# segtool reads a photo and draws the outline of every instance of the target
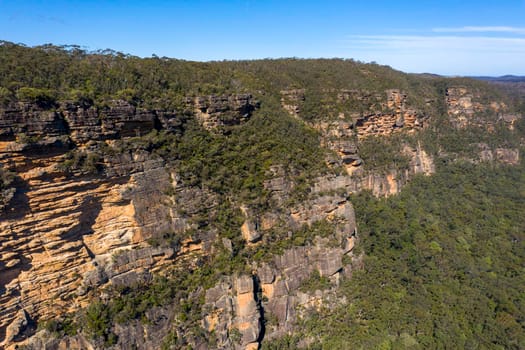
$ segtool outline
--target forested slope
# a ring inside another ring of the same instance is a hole
[[[520,348],[524,341],[524,251],[525,174],[522,160],[525,132],[521,92],[471,79],[405,74],[384,66],[339,59],[190,62],[162,57],[140,58],[111,51],[87,52],[75,46],[59,47],[51,45],[32,48],[3,41],[0,48],[0,343],[7,348],[177,348],[325,348],[415,348]]]

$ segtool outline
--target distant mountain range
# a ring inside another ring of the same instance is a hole
[[[495,82],[525,82],[525,76],[505,75],[503,76],[498,77],[482,76],[474,76],[470,78],[481,80]]]

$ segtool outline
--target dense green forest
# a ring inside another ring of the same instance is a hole
[[[461,162],[453,165],[441,166],[433,177],[418,177],[398,195],[385,199],[376,199],[366,192],[351,198],[357,210],[365,268],[355,272],[351,279],[345,281],[338,292],[350,302],[335,309],[325,309],[318,313],[311,313],[303,322],[299,334],[265,345],[266,349],[293,349],[306,334],[320,340],[310,347],[318,349],[521,349],[525,341],[524,325],[525,297],[522,287],[525,283],[524,265],[525,257],[525,224],[522,218],[525,211],[525,171],[523,163],[518,167],[496,167]]]
[[[431,176],[416,176],[398,195],[379,199],[367,192],[343,195],[355,206],[359,241],[353,255],[362,257],[362,264],[352,271],[352,278],[342,278],[336,289],[326,278],[314,274],[300,290],[333,289],[342,302],[335,307],[312,310],[298,323],[293,334],[262,343],[262,349],[350,349],[521,349],[525,343],[525,220],[525,161],[515,166],[479,162],[479,144],[523,150],[525,119],[516,122],[513,129],[497,124],[490,133],[484,127],[456,128],[449,123],[444,98],[447,86],[466,85],[485,104],[495,99],[506,103],[510,112],[525,113],[523,97],[519,92],[507,93],[500,87],[471,79],[405,74],[384,66],[340,59],[320,60],[287,59],[251,61],[191,62],[163,57],[140,58],[113,51],[86,52],[79,47],[46,45],[33,48],[0,41],[0,108],[5,108],[17,102],[34,102],[45,110],[54,110],[63,101],[72,101],[80,105],[103,107],[115,99],[123,99],[137,107],[172,110],[184,116],[184,100],[188,97],[214,94],[251,93],[262,103],[247,122],[225,134],[208,132],[193,118],[183,118],[183,133],[172,133],[160,130],[79,150],[71,147],[60,166],[66,176],[102,176],[101,160],[112,155],[141,151],[173,168],[185,185],[208,189],[215,195],[219,204],[212,215],[204,209],[195,230],[219,232],[218,237],[231,240],[232,252],[214,246],[213,253],[201,258],[192,270],[174,269],[145,283],[93,292],[94,297],[107,292],[106,302],[95,297],[88,308],[50,320],[40,320],[39,328],[58,336],[74,335],[80,332],[108,347],[118,341],[111,327],[135,321],[149,322],[145,312],[154,307],[173,307],[178,322],[164,342],[165,349],[189,346],[191,339],[209,338],[201,323],[204,292],[225,275],[250,272],[250,265],[291,247],[311,245],[314,236],[332,235],[334,230],[325,220],[296,230],[290,239],[289,228],[281,222],[265,234],[264,245],[249,247],[239,234],[243,219],[238,205],[248,205],[257,216],[276,205],[264,185],[272,166],[280,166],[293,187],[283,206],[289,208],[309,198],[313,181],[321,175],[340,175],[344,172],[339,166],[327,166],[325,160],[331,151],[319,147],[322,134],[308,123],[336,117],[341,107],[329,100],[330,90],[357,89],[371,94],[395,88],[408,93],[407,104],[433,117],[429,127],[412,134],[399,133],[389,138],[372,138],[358,141],[358,150],[368,172],[381,174],[391,169],[406,169],[410,159],[400,151],[404,145],[420,145],[436,161],[436,173]],[[307,89],[300,119],[293,118],[280,107],[281,89]],[[177,246],[185,237],[169,232],[149,240],[152,246]],[[0,168],[0,192],[10,191],[17,174]],[[370,106],[364,103],[350,106],[359,112]],[[176,332],[187,334],[187,339],[177,339]]]
[[[524,263],[525,259],[525,225],[522,217],[525,210],[525,165],[503,167],[460,162],[440,167],[433,177],[419,176],[397,196],[379,200],[367,193],[351,196],[357,212],[361,243],[356,253],[364,253],[364,268],[355,271],[351,279],[344,279],[337,292],[340,298],[348,301],[339,306],[310,312],[299,324],[295,333],[284,338],[263,343],[263,349],[296,349],[299,341],[307,337],[315,340],[308,349],[344,349],[348,348],[363,349],[421,349],[438,348],[485,349],[520,349],[525,340],[524,335],[525,296],[522,287],[525,283]],[[94,302],[79,319],[65,318],[59,324],[54,321],[43,325],[58,334],[75,334],[79,326],[95,336],[103,337],[109,345],[115,341],[107,331],[112,322],[123,322],[142,317],[148,308],[169,303],[173,300],[195,292],[199,286],[210,286],[216,275],[229,270],[236,264],[242,269],[243,258],[218,257],[210,264],[189,274],[174,273],[170,279],[161,278],[148,286],[139,286],[119,292],[120,296],[107,306]],[[188,332],[199,335],[198,321],[200,300],[179,305]],[[314,290],[328,287],[325,280],[308,281]],[[318,234],[319,227],[303,234]]]
[[[0,104],[17,99],[34,100],[52,104],[55,100],[68,100],[102,104],[109,99],[121,98],[142,106],[160,108],[180,108],[181,101],[185,96],[245,92],[264,92],[265,102],[278,102],[280,89],[307,88],[310,106],[306,106],[306,117],[322,117],[321,98],[324,92],[334,89],[358,89],[364,91],[375,92],[393,88],[403,90],[408,94],[411,104],[421,108],[425,108],[425,100],[436,99],[442,95],[447,85],[465,85],[505,101],[507,97],[499,89],[484,82],[461,78],[445,79],[438,76],[405,74],[379,64],[365,64],[349,59],[298,59],[294,58],[273,60],[202,62],[194,62],[162,57],[141,58],[110,50],[90,52],[73,45],[63,46],[45,45],[34,48],[3,41],[0,44]]]

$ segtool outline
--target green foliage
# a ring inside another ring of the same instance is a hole
[[[27,87],[21,87],[17,92],[16,96],[21,101],[34,103],[44,108],[50,108],[54,106],[56,102],[56,96],[52,90],[35,88]]]
[[[102,169],[102,157],[99,153],[95,152],[90,152],[75,150],[66,153],[63,160],[59,165],[60,170],[68,173],[70,172],[79,171],[83,173],[90,174],[95,174],[99,173]]]
[[[264,341],[262,344],[261,350],[294,350],[299,348],[298,344],[301,339],[300,335],[286,335],[280,338],[269,341]]]
[[[192,331],[199,324],[203,300],[203,291],[212,287],[217,281],[222,272],[213,269],[214,261],[199,262],[202,267],[191,270],[183,269],[174,270],[169,276],[157,276],[151,282],[105,290],[112,297],[107,301],[95,300],[78,315],[70,315],[62,319],[43,321],[38,326],[60,335],[72,335],[81,332],[96,340],[103,341],[106,347],[115,344],[118,340],[112,329],[116,323],[125,324],[135,320],[139,320],[144,323],[150,322],[145,313],[155,307],[170,307],[178,316],[172,326],[184,332]],[[177,338],[175,330],[173,330],[164,341],[164,347],[184,344],[185,340]]]
[[[330,281],[326,276],[321,276],[318,270],[314,270],[310,277],[304,281],[299,288],[302,292],[308,293],[312,293],[318,290],[323,290],[327,289],[331,286]]]
[[[112,315],[109,308],[108,309],[102,302],[97,301],[90,303],[84,314],[84,325],[86,333],[95,339],[102,339],[106,345],[111,345],[116,344],[117,340],[118,340],[115,334],[111,332],[112,322]]]
[[[177,345],[178,339],[177,335],[175,331],[171,331],[163,340],[163,342],[161,346],[161,350],[168,350],[172,349]]]
[[[492,348],[519,349],[524,342],[525,299],[521,287],[525,282],[522,264],[525,258],[525,226],[521,218],[525,208],[525,170],[523,164],[518,167],[498,167],[474,165],[470,163],[456,163],[439,169],[435,176],[417,178],[398,195],[387,199],[377,199],[366,193],[353,197],[360,228],[360,240],[365,252],[364,269],[355,271],[351,280],[342,284],[341,292],[350,303],[335,309],[327,310],[306,320],[301,331],[319,340],[319,345],[327,349],[343,349],[347,343],[359,348],[411,348],[415,349],[438,348]]]
[[[66,97],[66,99],[71,101],[75,104],[80,106],[84,108],[88,108],[94,104],[93,97],[94,99],[93,92],[91,91],[75,89],[71,89]]]
[[[120,100],[123,100],[128,102],[131,104],[135,105],[138,103],[138,99],[137,94],[135,90],[131,88],[125,88],[127,89],[120,90],[115,93],[115,97]]]
[[[175,249],[177,249],[180,247],[180,243],[183,238],[183,235],[173,232],[164,232],[158,237],[148,239],[148,243],[153,246],[156,247],[162,246],[163,247],[171,247]]]
[[[103,157],[144,149],[176,169],[182,183],[212,191],[219,205],[203,210],[194,217],[197,230],[214,232],[232,242],[232,252],[217,244],[208,256],[198,259],[191,269],[167,271],[149,282],[105,291],[111,298],[94,302],[78,316],[48,322],[43,326],[52,333],[72,335],[79,331],[105,342],[106,347],[118,341],[111,330],[116,323],[148,322],[147,310],[167,306],[177,314],[163,348],[187,346],[183,335],[193,334],[205,338],[199,328],[204,292],[225,275],[248,271],[253,261],[267,260],[291,247],[311,245],[315,236],[331,237],[337,225],[326,220],[293,230],[283,223],[264,233],[263,243],[253,248],[245,245],[238,230],[244,219],[237,208],[243,203],[258,215],[274,205],[264,186],[272,166],[280,165],[295,187],[285,207],[299,204],[308,198],[313,179],[329,171],[324,165],[325,153],[319,147],[319,134],[280,108],[280,90],[305,89],[306,100],[300,102],[301,116],[309,122],[336,118],[341,111],[361,113],[382,108],[373,98],[339,101],[332,96],[342,89],[356,89],[365,94],[384,93],[385,89],[396,88],[408,93],[408,105],[433,116],[432,125],[417,135],[396,135],[389,138],[370,138],[359,143],[359,152],[368,170],[376,172],[407,168],[409,159],[402,152],[404,145],[419,145],[443,161],[436,177],[415,179],[399,196],[380,200],[365,194],[354,197],[362,244],[365,269],[354,272],[352,281],[342,282],[340,292],[350,303],[309,315],[297,334],[262,344],[265,349],[293,349],[308,335],[312,349],[375,348],[395,349],[458,348],[518,348],[523,343],[525,304],[523,293],[524,225],[521,216],[525,211],[523,166],[503,169],[454,161],[460,156],[477,160],[479,142],[494,146],[521,147],[520,134],[496,125],[492,134],[481,128],[454,129],[448,121],[443,96],[448,86],[465,85],[483,103],[493,96],[509,101],[494,88],[477,81],[402,74],[386,66],[359,63],[351,60],[310,60],[292,59],[202,63],[155,57],[143,59],[112,51],[86,52],[75,46],[44,46],[33,48],[2,42],[0,46],[0,104],[5,106],[18,100],[35,103],[44,108],[54,108],[57,101],[67,100],[83,107],[102,106],[113,98],[123,99],[139,107],[171,110],[180,115],[181,134],[154,131],[144,136],[115,141],[111,147],[102,142],[89,151],[72,150],[64,157],[63,172],[101,173]],[[185,98],[190,96],[241,92],[257,93],[262,105],[245,124],[216,135],[203,129],[185,110]],[[177,248],[183,236],[167,231],[149,243]],[[304,291],[327,288],[328,280],[315,273],[302,285]],[[0,190],[8,189],[13,176],[0,168]],[[19,142],[32,143],[39,141],[19,133]],[[525,121],[516,124],[516,129],[523,134]]]
[[[12,172],[13,171],[5,170],[0,164],[0,190],[6,189],[7,188],[11,185],[14,180],[16,176],[16,173]]]
[[[16,173],[6,170],[0,165],[0,212],[5,209],[13,197],[16,191],[16,189],[13,185],[14,180],[16,176]]]
[[[241,344],[242,339],[242,335],[238,328],[233,328],[229,330],[229,337],[231,341],[235,344]]]
[[[78,323],[73,320],[73,315],[69,314],[57,319],[53,319],[39,322],[39,328],[44,329],[51,333],[57,337],[61,337],[66,335],[69,336],[73,336],[77,334],[78,330]]]
[[[268,231],[264,232],[264,246],[249,249],[245,252],[249,261],[266,261],[271,260],[273,256],[283,254],[285,250],[298,246],[305,246],[312,245],[316,236],[330,238],[329,242],[336,246],[340,243],[335,238],[335,231],[337,228],[337,224],[327,220],[320,220],[308,225],[304,225],[299,228],[293,230],[285,223],[280,223]]]
[[[6,87],[0,86],[0,106],[5,106],[14,99],[14,96],[12,92],[8,89]]]
[[[403,145],[407,143],[408,137],[404,135],[393,135],[387,138],[383,137],[377,137],[367,138],[359,142],[359,155],[364,160],[366,168],[369,171],[375,173],[387,171],[393,168],[395,169],[402,170],[407,169],[409,164],[410,158],[403,153]]]

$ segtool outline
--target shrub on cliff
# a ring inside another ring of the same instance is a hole
[[[42,108],[51,108],[55,106],[56,102],[56,94],[52,90],[35,88],[27,87],[21,87],[17,92],[16,96],[20,101],[33,103],[37,105]]]
[[[8,204],[16,192],[15,188],[11,186],[16,174],[12,172],[5,170],[0,166],[0,211],[2,211]]]
[[[14,99],[14,96],[12,92],[8,89],[6,87],[0,86],[0,106],[5,106]]]

